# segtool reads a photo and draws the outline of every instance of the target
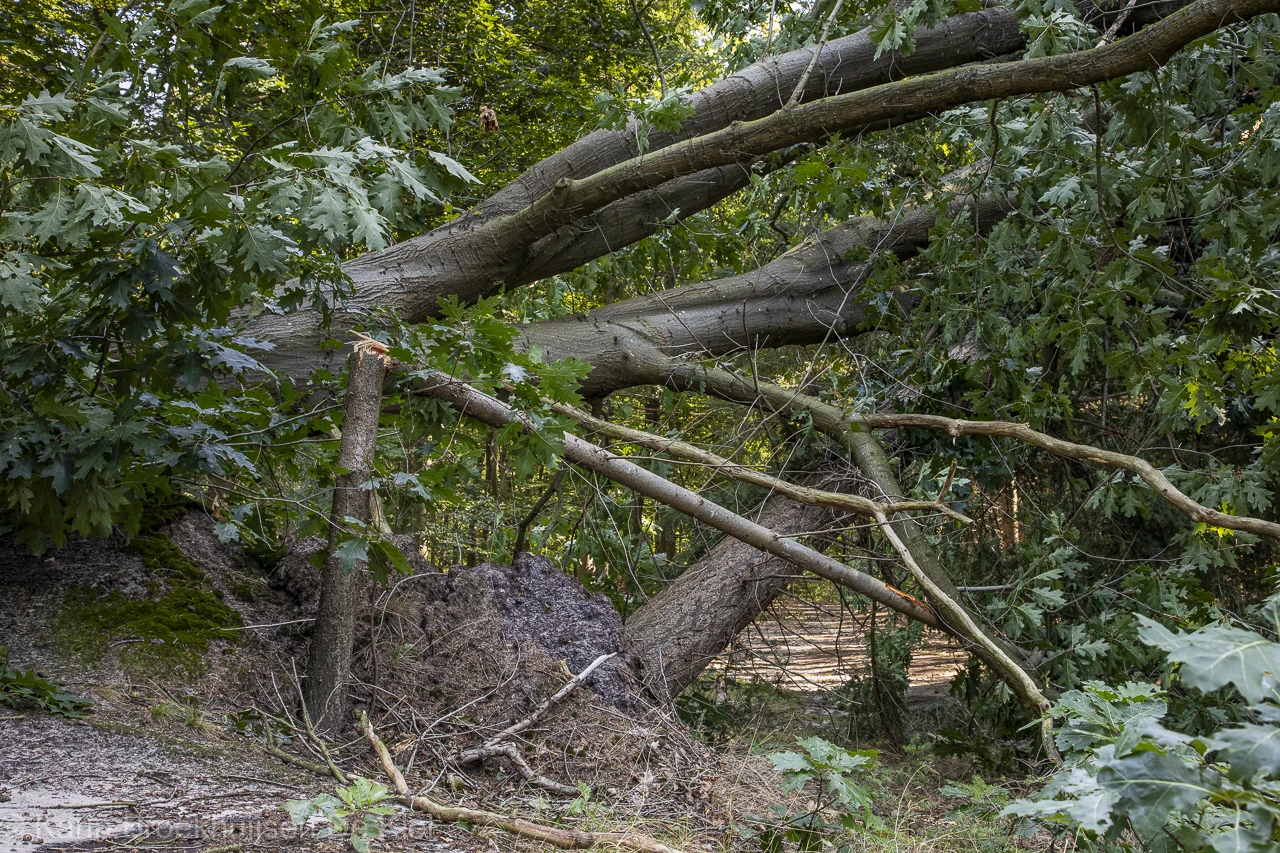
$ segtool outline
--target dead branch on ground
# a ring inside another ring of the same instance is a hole
[[[383,768],[398,794],[402,797],[408,807],[446,823],[465,821],[474,825],[494,827],[521,837],[544,842],[562,849],[589,849],[600,845],[646,853],[680,853],[682,852],[645,835],[627,832],[590,832],[544,825],[520,818],[504,816],[490,811],[445,805],[427,797],[413,795],[403,775],[396,766],[388,750],[376,733],[367,715],[360,711],[358,715],[358,723],[378,757]]]
[[[561,783],[535,772],[523,756],[518,747],[504,741],[530,728],[550,709],[564,699],[601,665],[616,656],[616,652],[599,656],[554,694],[543,701],[529,715],[506,728],[478,747],[454,753],[446,759],[446,763],[460,765],[480,762],[488,758],[505,757],[514,765],[521,776],[534,786],[567,796],[576,796],[581,792],[577,786]]]

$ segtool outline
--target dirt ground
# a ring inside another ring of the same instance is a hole
[[[198,677],[140,673],[124,658],[140,641],[127,633],[98,639],[106,653],[91,662],[66,654],[67,626],[58,622],[63,600],[74,589],[146,600],[148,575],[142,561],[119,542],[80,543],[39,559],[0,541],[0,638],[15,668],[38,670],[96,703],[94,712],[79,722],[0,708],[0,853],[70,850],[268,851],[348,849],[342,837],[321,838],[319,821],[296,829],[281,804],[335,791],[334,779],[281,762],[245,726],[244,711],[274,694],[286,708],[291,688],[286,675],[304,647],[308,589],[294,590],[216,542],[206,521],[187,518],[167,528],[169,537],[195,559],[240,621],[235,642],[211,642]],[[448,801],[593,829],[632,829],[674,839],[688,852],[720,848],[737,835],[739,821],[785,801],[777,777],[752,736],[714,752],[701,746],[672,718],[649,731],[625,711],[625,671],[609,676],[602,699],[577,694],[521,743],[531,759],[548,773],[598,784],[598,796],[584,804],[531,789],[500,766],[461,771],[463,791],[456,790],[437,759],[467,737],[474,739],[563,683],[560,668],[577,670],[608,645],[621,627],[596,599],[552,588],[559,573],[541,565],[478,572],[469,584],[418,574],[419,599],[386,593],[363,659],[373,677],[356,688],[366,701],[383,708],[379,729],[414,787]],[[814,714],[828,713],[823,692],[867,659],[862,627],[829,606],[782,600],[715,665],[736,680],[763,682]],[[398,807],[376,849],[426,853],[546,850],[494,832],[435,824]],[[941,637],[930,637],[913,665],[910,704],[917,708],[940,702],[963,657]],[[929,792],[952,767],[935,762],[880,808],[886,817],[909,814],[922,826],[949,826],[945,803]],[[474,662],[449,644],[481,616],[477,594],[490,604],[489,621],[516,620],[511,650]],[[539,637],[524,631],[521,608],[551,615],[548,595],[588,620],[578,629],[538,625]],[[332,745],[347,771],[385,782],[365,742]],[[445,712],[431,705],[440,685],[464,681],[478,699]],[[485,710],[492,682],[522,689],[516,705]],[[525,681],[510,676],[511,660],[533,668]],[[315,761],[297,742],[289,750]],[[788,727],[777,743],[795,740]]]

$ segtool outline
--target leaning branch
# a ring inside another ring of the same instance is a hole
[[[801,503],[841,510],[874,519],[885,513],[912,512],[924,511],[943,514],[968,524],[971,520],[940,501],[901,501],[885,503],[858,496],[811,488],[783,480],[713,453],[692,444],[599,419],[573,406],[546,400],[552,409],[575,419],[591,432],[709,467],[717,473],[735,480],[757,485]]]
[[[1142,458],[1063,440],[1038,431],[1023,423],[1004,421],[971,421],[921,414],[850,414],[846,419],[851,426],[870,428],[918,428],[944,432],[953,437],[968,436],[993,436],[1014,438],[1060,456],[1127,471],[1139,477],[1165,499],[1196,521],[1215,527],[1235,530],[1280,539],[1280,524],[1247,516],[1233,516],[1204,506],[1195,501],[1172,484],[1163,472]]]
[[[965,634],[963,625],[948,623],[934,608],[906,593],[815,550],[776,533],[581,438],[564,433],[562,455],[566,460],[599,474],[642,495],[649,497],[733,538],[854,591],[922,623],[950,634],[966,642],[974,653],[999,672],[1022,701],[1039,711],[1045,699],[1039,691],[1032,693],[1025,690],[1027,680],[1005,670],[1011,660],[1007,650],[993,657],[986,644]],[[426,375],[420,392],[448,402],[456,411],[498,428],[514,422],[531,432],[536,428],[528,417],[461,381],[436,371]],[[903,530],[918,530],[904,515],[890,523]],[[952,602],[959,595],[947,595]]]
[[[900,512],[924,509],[943,512],[965,522],[970,520],[938,501],[904,501],[885,503],[860,497],[813,489],[786,482],[687,443],[654,435],[598,419],[572,406],[548,401],[554,410],[572,417],[594,432],[715,468],[718,472],[737,480],[763,486],[799,502],[839,509],[871,517],[916,581],[925,589],[942,620],[956,634],[979,646],[994,663],[1004,677],[1019,687],[1019,693],[1042,711],[1051,705],[1032,677],[1015,662],[1003,648],[983,631],[964,607],[944,591],[941,587],[921,566],[896,530],[889,517]]]
[[[906,593],[791,539],[782,536],[651,472],[611,452],[566,432],[563,437],[563,458],[685,514],[721,532],[861,594],[932,627],[948,630],[931,607]],[[531,433],[536,429],[528,417],[462,381],[438,372],[431,372],[424,377],[420,393],[443,400],[459,412],[496,428],[515,422]]]
[[[515,745],[504,742],[531,727],[549,710],[564,699],[571,693],[602,664],[615,657],[617,652],[600,655],[555,693],[546,699],[529,715],[498,733],[478,747],[461,751],[445,759],[447,763],[461,765],[479,762],[489,758],[498,757],[507,758],[530,784],[567,796],[576,796],[581,792],[577,786],[565,784],[536,773]]]

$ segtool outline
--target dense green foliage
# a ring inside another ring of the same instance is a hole
[[[1231,688],[1249,704],[1246,722],[1195,736],[1167,728],[1161,722],[1169,711],[1160,689],[1153,684],[1129,682],[1114,689],[1094,680],[1064,695],[1054,712],[1067,720],[1057,736],[1058,746],[1070,757],[1070,767],[1056,775],[1037,800],[1021,801],[1006,808],[1008,814],[1048,816],[1082,830],[1081,841],[1106,847],[1119,844],[1130,829],[1146,849],[1240,851],[1272,849],[1280,817],[1280,725],[1280,693],[1276,676],[1280,669],[1280,644],[1242,627],[1212,626],[1190,633],[1175,632],[1142,616],[1141,640],[1165,653],[1187,686],[1207,692]],[[1280,598],[1272,598],[1263,612],[1269,633],[1280,631]]]
[[[144,502],[172,491],[195,495],[219,521],[219,532],[267,555],[292,535],[325,530],[341,411],[330,399],[260,383],[253,354],[271,345],[239,334],[241,318],[309,303],[331,309],[349,292],[339,262],[440,224],[540,158],[595,127],[676,127],[686,112],[681,94],[757,59],[816,40],[835,3],[444,1],[382,8],[351,2],[143,2],[118,11],[96,3],[18,3],[0,9],[7,49],[0,71],[0,522],[35,550],[74,535],[137,531]],[[362,328],[412,368],[389,391],[374,479],[379,521],[344,531],[339,554],[386,572],[403,567],[382,528],[418,535],[430,560],[443,565],[509,557],[522,521],[530,543],[629,612],[714,544],[705,530],[610,483],[559,467],[556,436],[564,423],[541,398],[573,400],[584,366],[515,351],[513,324],[560,317],[628,297],[754,269],[817,233],[861,215],[893,221],[911,207],[935,206],[940,216],[930,248],[907,262],[880,251],[857,252],[873,272],[856,295],[872,307],[866,328],[818,346],[743,353],[724,364],[806,389],[845,407],[1019,420],[1059,437],[1145,457],[1200,503],[1234,514],[1280,518],[1272,495],[1280,469],[1280,305],[1280,22],[1267,16],[1225,28],[1180,53],[1163,69],[1086,89],[968,106],[881,133],[792,148],[762,162],[748,189],[639,243],[534,286],[471,305],[447,303],[425,327],[371,314]],[[1274,722],[1272,706],[1247,688],[1208,684],[1171,629],[1210,641],[1277,591],[1276,546],[1252,536],[1193,523],[1138,480],[1000,439],[962,439],[908,429],[885,435],[901,479],[916,497],[933,499],[955,465],[950,499],[976,523],[929,522],[929,536],[976,613],[1039,659],[1042,678],[1064,695],[1057,711],[1110,729],[1061,744],[1078,762],[1055,790],[1107,803],[1106,817],[1053,806],[1107,842],[1127,824],[1143,836],[1171,813],[1142,812],[1145,795],[1118,774],[1158,767],[1204,780],[1206,796],[1177,801],[1179,844],[1228,850],[1213,821],[1238,816],[1240,849],[1263,849],[1275,782],[1247,773],[1229,745]],[[706,445],[758,468],[798,470],[832,448],[808,423],[648,387],[601,403],[610,418]],[[940,736],[948,749],[979,749],[994,762],[1028,757],[1037,750],[1005,686],[975,662],[957,681],[970,724]],[[481,427],[413,391],[423,369],[440,369],[507,396],[543,427],[537,435]],[[918,633],[894,624],[841,699],[894,719]],[[1107,26],[1065,2],[1017,2],[1032,56],[1095,46]],[[841,4],[832,35],[871,26],[882,48],[910,49],[912,29],[976,4]],[[732,508],[751,508],[762,494],[658,457],[651,469]],[[866,529],[846,530],[831,553],[918,594]],[[1010,197],[1017,211],[985,234],[947,206],[966,194]],[[1183,661],[1182,680],[1170,681],[1164,651]],[[227,616],[206,600],[201,631]],[[494,109],[498,130],[476,124],[482,107]],[[340,387],[342,377],[316,376],[322,391]]]

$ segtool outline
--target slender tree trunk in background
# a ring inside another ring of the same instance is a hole
[[[369,521],[371,492],[360,487],[369,480],[377,435],[387,361],[383,355],[361,347],[351,353],[338,465],[344,471],[336,477],[330,521],[328,557],[322,574],[319,607],[310,646],[307,673],[303,693],[307,713],[318,731],[331,735],[343,729],[347,707],[347,692],[358,609],[366,582],[367,567],[362,563],[347,573],[335,553],[348,517]]]
[[[629,647],[642,659],[646,686],[658,700],[669,701],[694,682],[703,670],[728,646],[736,635],[754,620],[781,594],[801,571],[788,562],[728,536],[632,614],[624,623]],[[782,535],[839,526],[843,516],[834,510],[801,504],[776,495],[761,504],[757,521]],[[831,543],[835,535],[818,534],[810,539],[810,546],[820,549]],[[823,477],[816,475],[808,485],[816,485]]]

